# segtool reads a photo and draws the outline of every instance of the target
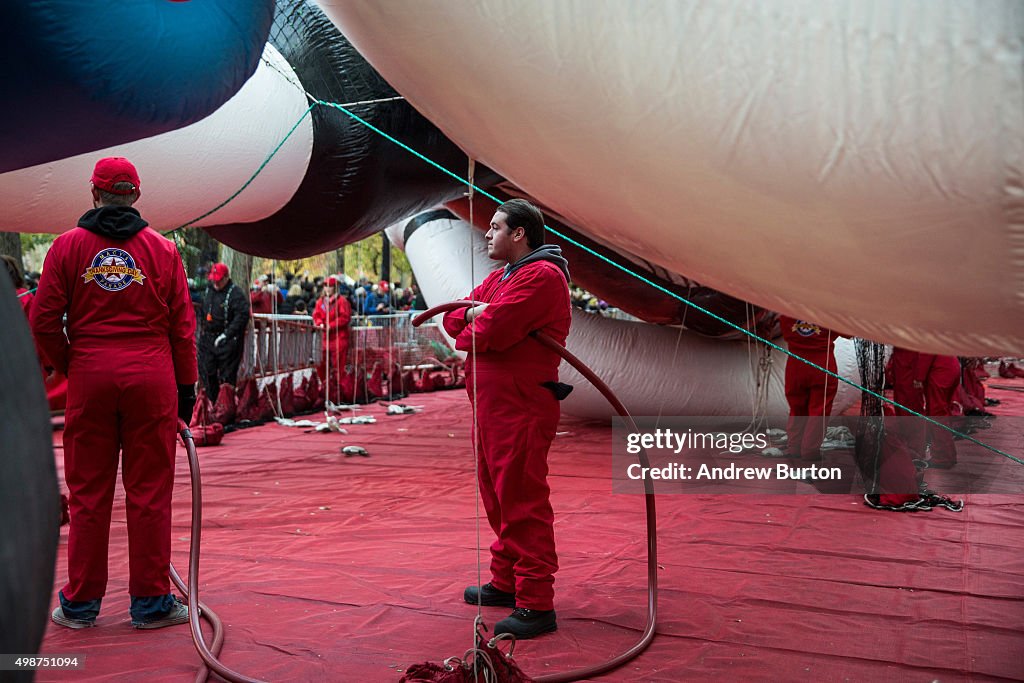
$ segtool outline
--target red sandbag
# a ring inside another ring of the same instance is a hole
[[[250,421],[254,422],[259,421],[261,412],[260,401],[260,393],[254,378],[243,380],[238,389],[237,412],[236,419],[239,421]]]
[[[415,387],[418,392],[431,392],[435,390],[435,385],[431,378],[430,373],[426,371],[421,371],[415,382]]]
[[[440,371],[432,371],[429,376],[435,390],[442,390],[450,387],[452,383],[452,378],[451,373],[447,370]]]
[[[392,398],[410,393],[404,387],[404,376],[401,367],[398,363],[393,363],[390,371],[388,375],[388,379],[389,393]]]
[[[294,390],[293,377],[289,374],[284,377],[281,381],[279,392],[279,398],[281,410],[284,417],[292,417],[296,412],[294,404]]]
[[[385,392],[383,386],[384,371],[379,362],[374,364],[370,377],[366,383],[367,403],[378,398],[384,396]]]
[[[404,392],[408,394],[415,393],[420,391],[417,385],[417,373],[411,370],[402,374],[402,385]]]
[[[259,398],[260,412],[260,421],[266,421],[273,420],[276,415],[276,408],[278,393],[276,383],[270,381],[261,389]]]
[[[334,400],[339,403],[348,403],[352,400],[355,393],[355,377],[353,372],[347,371],[342,374],[338,384],[338,395]]]
[[[189,423],[189,427],[201,426],[211,423],[210,414],[212,408],[212,404],[204,388],[199,390],[197,397],[192,416]]]
[[[191,431],[195,447],[215,446],[220,444],[224,435],[223,427],[220,423],[214,422],[204,426],[191,427]]]
[[[303,376],[299,386],[294,389],[292,401],[296,414],[302,414],[306,413],[311,410],[308,397],[309,377]]]
[[[218,422],[222,424],[233,424],[237,418],[236,392],[234,387],[228,384],[222,384],[219,389],[217,399],[212,408],[210,414],[210,422]]]
[[[322,387],[320,377],[314,372],[310,374],[306,394],[310,411],[318,411],[324,409],[324,399],[322,393]]]

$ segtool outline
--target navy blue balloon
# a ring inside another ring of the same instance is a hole
[[[0,4],[0,26],[4,26],[4,40],[0,45],[3,68],[0,84],[0,173],[56,160],[177,129],[206,117],[234,95],[255,71],[267,39],[274,12],[274,0],[6,0]]]

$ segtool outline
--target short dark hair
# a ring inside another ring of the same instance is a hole
[[[101,204],[107,206],[132,206],[138,198],[136,193],[134,184],[123,181],[114,184],[113,189],[117,190],[120,194],[115,193],[96,188]]]
[[[15,258],[9,255],[2,255],[1,257],[5,264],[11,280],[15,288],[23,287],[25,283],[20,265]]]
[[[538,208],[525,200],[516,198],[505,202],[497,208],[497,212],[505,213],[507,217],[506,222],[510,230],[520,227],[524,229],[528,245],[532,250],[544,245],[544,217]]]

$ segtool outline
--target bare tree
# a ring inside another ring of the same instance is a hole
[[[230,276],[234,282],[242,287],[244,292],[247,289],[252,280],[253,256],[234,250],[226,245],[222,245],[222,257],[223,261],[229,268]]]
[[[12,232],[0,232],[0,254],[13,256],[24,268],[21,244],[20,233]]]

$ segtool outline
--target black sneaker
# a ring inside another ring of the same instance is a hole
[[[929,510],[937,507],[941,507],[954,512],[961,512],[964,506],[964,502],[960,500],[955,501],[945,496],[929,492],[922,495],[921,499],[917,503],[917,509],[925,510]]]
[[[554,610],[541,611],[524,608],[516,608],[510,616],[500,621],[495,625],[494,632],[496,636],[505,633],[510,633],[518,639],[530,639],[543,634],[557,630],[556,615]]]
[[[515,594],[499,590],[495,588],[489,582],[480,587],[472,586],[467,587],[464,592],[464,599],[466,603],[473,605],[509,607],[515,607]]]

